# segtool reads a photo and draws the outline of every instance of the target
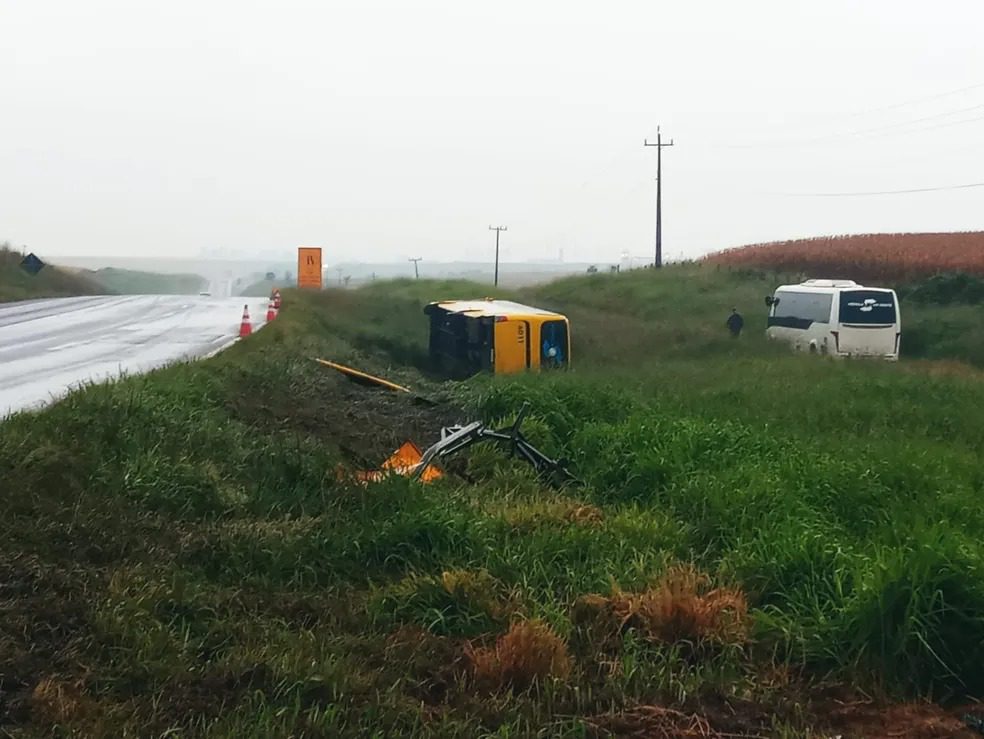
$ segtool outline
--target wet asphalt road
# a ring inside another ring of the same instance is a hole
[[[248,304],[254,331],[264,323],[267,301],[255,298],[223,298],[204,296],[115,296],[69,298],[0,304],[0,419],[12,412],[41,406],[63,396],[82,383],[149,371],[174,361],[210,355],[237,340],[244,303]]]

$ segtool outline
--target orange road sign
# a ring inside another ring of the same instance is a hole
[[[304,289],[322,289],[323,285],[322,270],[322,249],[318,247],[298,247],[298,266],[297,273],[298,287]]]
[[[408,440],[382,464],[379,470],[373,471],[356,471],[355,479],[364,483],[380,481],[388,474],[395,474],[403,476],[411,476],[422,462],[422,454],[419,448],[413,442]],[[423,470],[420,478],[422,482],[426,483],[443,477],[443,473],[433,466],[429,466]]]

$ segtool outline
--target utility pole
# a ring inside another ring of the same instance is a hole
[[[499,259],[499,242],[500,232],[509,230],[504,226],[498,226],[494,227],[490,225],[488,230],[496,232],[496,245],[495,260],[494,281],[494,285],[498,286]]]
[[[661,156],[662,148],[674,146],[673,139],[667,144],[662,143],[661,138],[661,132],[659,127],[657,127],[657,139],[656,143],[649,143],[648,139],[644,140],[644,147],[657,147],[657,189],[656,212],[656,238],[654,267],[659,269],[662,265],[662,235],[661,228],[662,224],[661,211],[661,186],[662,182],[661,167]]]
[[[419,279],[419,274],[418,263],[423,259],[418,257],[419,258],[410,258],[408,261],[414,262],[415,275],[415,279]]]

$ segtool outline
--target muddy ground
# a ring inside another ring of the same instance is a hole
[[[412,441],[422,450],[439,440],[442,428],[477,420],[452,399],[447,389],[436,383],[415,383],[410,394],[355,381],[332,369],[313,365],[299,377],[289,398],[242,394],[229,398],[228,404],[235,416],[249,423],[270,426],[311,436],[338,450],[345,462],[357,467],[374,469],[407,440]],[[399,384],[404,378],[388,378]]]

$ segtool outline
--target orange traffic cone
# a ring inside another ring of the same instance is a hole
[[[251,335],[252,331],[248,309],[248,305],[245,305],[240,330],[240,339]]]
[[[270,300],[268,306],[266,317],[267,322],[273,321],[277,315],[277,311],[273,300]]]

